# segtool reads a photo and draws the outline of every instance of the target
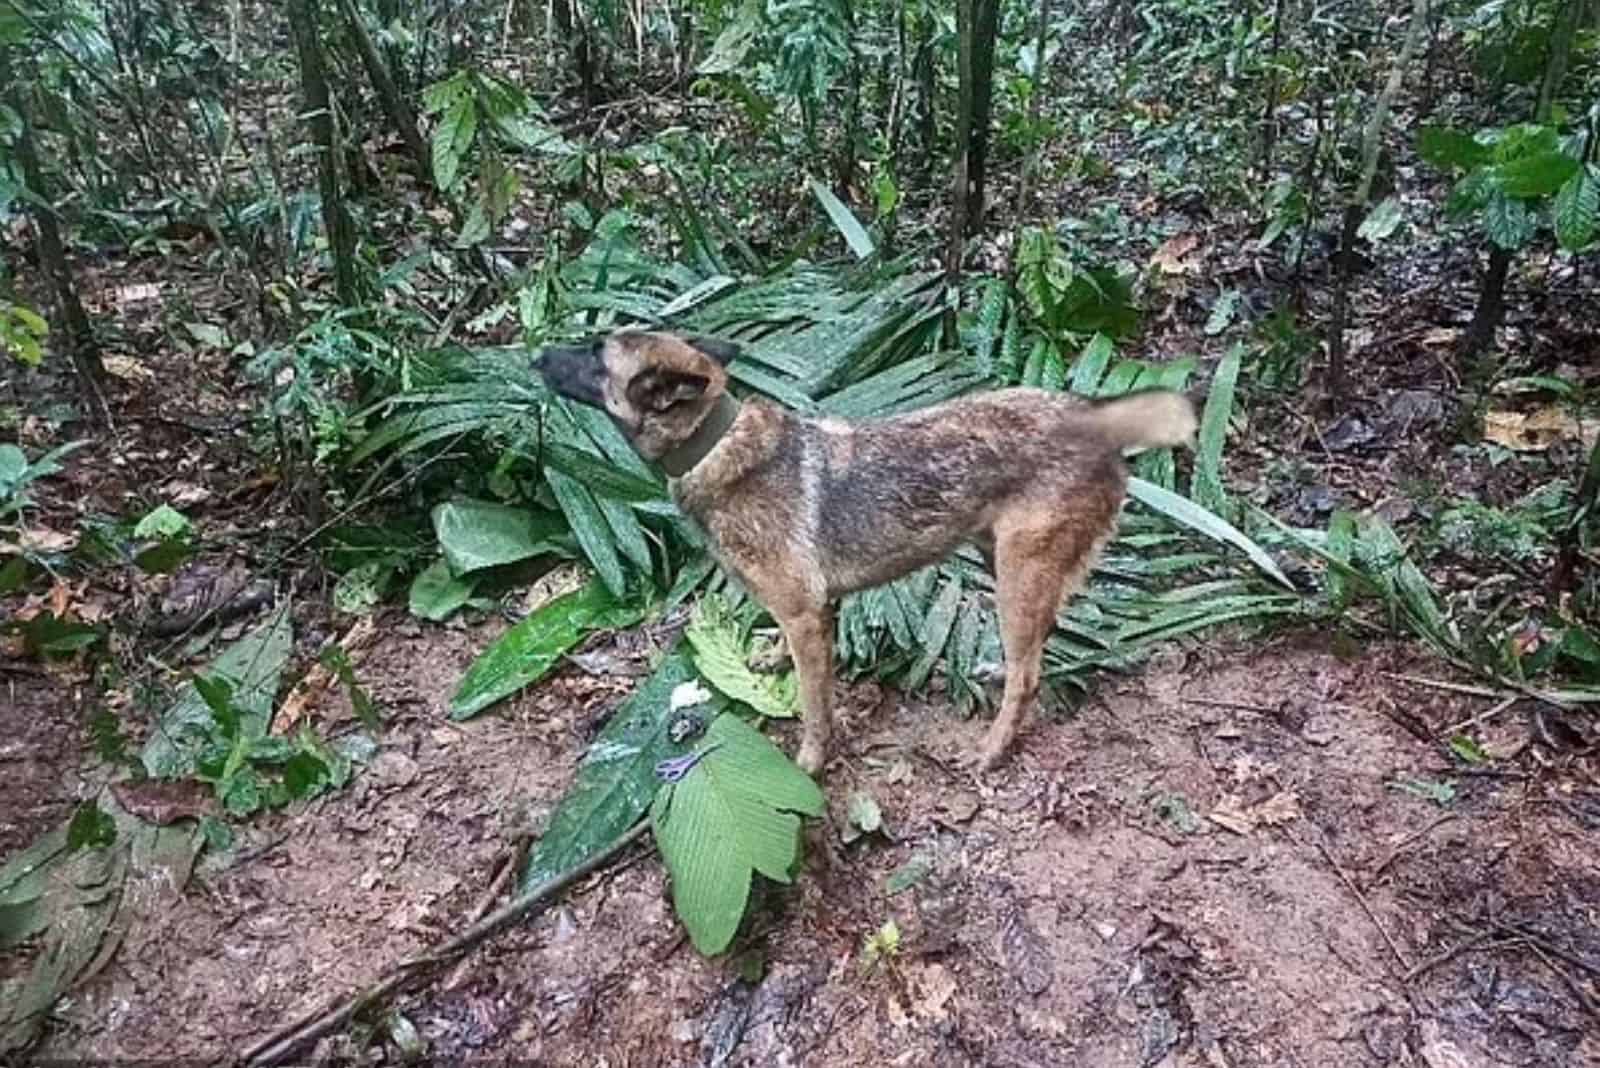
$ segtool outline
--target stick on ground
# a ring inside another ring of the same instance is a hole
[[[439,947],[396,964],[377,982],[358,993],[334,1000],[284,1026],[250,1046],[243,1054],[244,1062],[252,1068],[280,1063],[303,1046],[328,1034],[367,1007],[383,1000],[405,987],[422,982],[441,965],[449,963],[533,909],[546,904],[572,884],[607,865],[644,834],[650,820],[642,819],[604,850],[570,870],[542,882]]]

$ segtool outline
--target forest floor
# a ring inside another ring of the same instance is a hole
[[[1083,1068],[1371,1065],[1584,1067],[1600,1064],[1600,773],[1592,717],[1428,684],[1465,680],[1416,642],[1287,631],[1264,638],[1212,634],[1185,640],[1131,674],[1103,679],[1073,715],[1040,720],[1009,763],[980,782],[955,769],[985,724],[957,717],[937,691],[912,698],[870,682],[842,688],[839,752],[826,775],[831,817],[810,831],[805,865],[792,888],[770,888],[732,955],[706,961],[685,942],[658,861],[641,845],[396,1006],[439,1060],[511,1058],[548,1065],[1074,1065]],[[596,637],[579,657],[529,691],[465,725],[446,720],[445,703],[463,671],[507,624],[426,625],[381,606],[355,672],[384,714],[376,754],[348,787],[250,820],[230,853],[202,855],[185,887],[133,928],[94,978],[56,1006],[38,1057],[224,1061],[280,1026],[461,929],[490,905],[490,889],[565,791],[596,726],[637,681],[663,636],[651,629]],[[172,578],[120,568],[0,602],[19,616],[53,604],[90,623],[117,621],[112,650],[125,666],[175,646],[130,634],[196,586],[262,581],[295,601],[294,679],[351,623],[330,605],[331,578],[312,553],[283,557],[314,524],[304,496],[248,443],[254,405],[224,353],[174,345],[163,300],[206,304],[207,273],[157,258],[86,269],[90,311],[118,322],[111,404],[118,419],[40,490],[33,533],[68,545],[93,515],[138,515],[160,501],[178,502],[205,532],[203,552]],[[1558,429],[1531,465],[1458,441],[1460,381],[1446,356],[1466,317],[1476,269],[1468,252],[1441,245],[1412,270],[1374,270],[1356,297],[1353,393],[1329,411],[1284,394],[1255,408],[1229,453],[1232,488],[1294,523],[1320,524],[1334,507],[1377,508],[1398,525],[1456,495],[1504,505],[1559,470],[1578,471],[1582,440]],[[136,736],[147,718],[127,680],[91,675],[81,659],[25,662],[0,657],[0,858],[63,822],[108,776],[91,743],[90,716],[109,703]],[[1218,285],[1256,286],[1244,235],[1201,224],[1184,252],[1168,244],[1146,352],[1220,354],[1200,327]],[[1600,345],[1579,299],[1561,311],[1518,297],[1504,338],[1524,371],[1593,379]],[[8,379],[6,400],[37,414],[72,387],[51,369]],[[880,801],[887,832],[844,843],[844,799],[863,789]],[[19,419],[16,435],[30,453],[74,435],[48,414]],[[306,710],[330,734],[354,725],[347,695],[330,688]],[[1488,761],[1471,769],[1447,761],[1446,740],[1470,723]],[[898,953],[869,964],[861,947],[891,919],[900,931]],[[320,1052],[355,1059],[359,1045],[348,1031],[325,1041]],[[20,974],[33,960],[26,951],[0,958],[0,980]],[[1508,579],[1535,591],[1536,567]],[[223,628],[235,638],[259,616]]]

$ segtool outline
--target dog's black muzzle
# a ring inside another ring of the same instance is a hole
[[[536,361],[535,366],[546,384],[555,391],[581,403],[604,409],[604,385],[606,372],[599,343],[573,346],[552,346],[545,348]]]

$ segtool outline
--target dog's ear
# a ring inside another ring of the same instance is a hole
[[[725,367],[738,357],[740,349],[737,344],[712,337],[702,336],[692,336],[685,339],[690,345],[702,353],[709,356]]]
[[[684,401],[696,399],[704,393],[710,380],[705,376],[665,368],[649,367],[638,374],[626,385],[627,398],[633,406],[644,411],[663,412]]]

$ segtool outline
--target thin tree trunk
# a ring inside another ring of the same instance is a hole
[[[415,163],[419,180],[431,183],[431,154],[408,104],[400,93],[389,68],[375,45],[353,0],[339,0],[342,11],[356,44],[364,66],[384,112],[403,140]]]
[[[1362,138],[1362,171],[1355,193],[1344,209],[1339,246],[1335,264],[1334,307],[1329,337],[1328,391],[1331,398],[1341,399],[1346,393],[1346,373],[1345,320],[1347,315],[1349,281],[1355,256],[1353,247],[1359,226],[1369,207],[1382,141],[1390,110],[1428,21],[1428,0],[1415,0],[1409,25],[1399,54],[1377,99]]]
[[[343,200],[342,182],[344,173],[341,142],[330,95],[316,21],[316,0],[289,0],[287,11],[299,56],[306,122],[313,141],[319,149],[319,188],[322,213],[333,261],[336,293],[341,304],[351,307],[359,302],[355,260],[355,239],[354,226]]]
[[[104,372],[92,325],[78,295],[68,262],[52,195],[39,162],[35,133],[28,104],[19,90],[11,94],[11,107],[20,120],[21,128],[15,143],[16,154],[25,187],[38,199],[29,206],[36,227],[36,254],[42,272],[49,281],[66,328],[70,355],[96,418],[110,424],[110,412],[103,393]]]
[[[1492,347],[1496,331],[1503,321],[1505,302],[1505,285],[1514,253],[1495,244],[1491,249],[1488,265],[1473,317],[1457,357],[1464,361],[1472,359]],[[1559,84],[1567,68],[1574,34],[1582,12],[1583,0],[1568,0],[1557,16],[1557,24],[1552,28],[1551,45],[1533,120],[1541,124],[1549,122]]]
[[[855,40],[855,14],[852,0],[842,0],[848,37],[847,46],[849,50],[846,111],[839,151],[836,162],[835,194],[847,204],[851,202],[851,193],[856,167],[856,154],[863,76],[860,53]]]
[[[1032,145],[1024,161],[1019,182],[1013,228],[1013,239],[1008,254],[1006,277],[1009,281],[1015,278],[1017,257],[1024,223],[1027,218],[1033,191],[1032,186],[1045,146],[1041,137],[1039,143]],[[1044,90],[1046,62],[1045,55],[1051,11],[1051,0],[1041,0],[1035,40],[1035,68],[1032,79],[1027,122],[1030,133],[1038,133]]]
[[[1262,143],[1261,168],[1263,181],[1267,183],[1271,175],[1276,138],[1277,125],[1275,120],[1280,74],[1277,60],[1281,47],[1285,0],[1275,0],[1271,43],[1269,55],[1273,64],[1272,72],[1268,83],[1262,117]]]
[[[966,238],[980,227],[982,218],[995,33],[999,0],[957,0],[957,23],[959,43],[959,84],[952,206],[946,269],[952,285],[959,275]]]

